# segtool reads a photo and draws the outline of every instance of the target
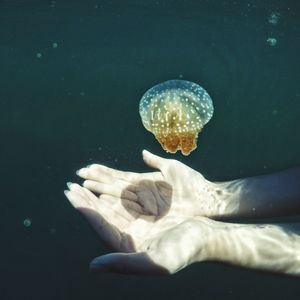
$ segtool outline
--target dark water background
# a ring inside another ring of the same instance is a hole
[[[225,180],[277,171],[300,163],[299,119],[300,115],[300,2],[296,0],[276,1],[186,1],[182,0],[158,1],[127,0],[121,1],[15,1],[1,0],[0,5],[0,134],[1,191],[0,198],[1,224],[0,248],[1,258],[0,299],[73,299],[298,299],[300,292],[299,280],[209,263],[193,265],[173,276],[160,278],[113,275],[91,276],[87,270],[89,261],[94,257],[109,251],[62,195],[67,181],[79,181],[74,174],[77,169],[94,161],[125,170],[148,171],[141,160],[141,150],[145,148],[166,157],[172,157],[163,151],[152,135],[143,128],[138,112],[138,103],[145,90],[164,80],[180,78],[197,82],[209,92],[215,104],[215,115],[200,136],[197,149],[188,157],[174,156],[199,171],[212,180]],[[278,24],[274,25],[267,21],[272,12],[280,13]],[[271,36],[278,40],[274,47],[266,41]],[[31,227],[25,227],[22,221],[27,218],[31,219]]]

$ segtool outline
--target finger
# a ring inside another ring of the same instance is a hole
[[[151,167],[154,168],[161,170],[164,166],[168,160],[166,159],[153,154],[146,150],[143,150],[142,155],[143,155],[143,159],[146,164]]]
[[[71,192],[76,193],[81,196],[81,201],[82,203],[85,202],[85,207],[88,207],[94,209],[96,208],[98,198],[92,193],[85,188],[75,183],[67,183],[68,186]]]
[[[90,266],[90,271],[95,272],[112,272],[124,274],[147,275],[166,275],[170,273],[164,268],[154,263],[149,257],[146,253],[112,253],[97,257],[91,261]]]
[[[101,214],[97,211],[91,209],[85,208],[77,208],[80,213],[85,217],[96,232],[100,237],[108,246],[113,248],[115,250],[120,251],[121,249],[120,244],[121,246],[122,236],[121,232],[117,226],[110,222]]]
[[[116,226],[120,230],[125,230],[129,226],[129,222],[133,221],[139,215],[143,213],[143,209],[138,203],[124,199],[121,199],[107,194],[103,194],[98,198],[89,190],[87,188],[76,185],[75,188],[81,190],[88,199],[86,199],[92,209],[100,212],[103,217],[110,223]]]
[[[102,197],[102,195],[97,201],[95,208],[95,210],[101,214],[106,220],[108,223],[112,224],[117,227],[120,231],[123,231],[127,229],[132,219],[128,218],[128,214],[124,211],[124,208],[116,205],[111,205],[112,201],[108,201],[108,198],[111,198],[111,196]]]
[[[68,197],[75,208],[82,208],[92,210],[96,212],[104,218],[107,222],[112,224],[116,226],[120,229],[122,229],[128,226],[128,220],[124,219],[124,216],[120,215],[120,213],[113,209],[111,202],[107,204],[108,197],[100,199],[94,195],[91,191],[77,184],[73,183],[74,184],[68,184],[71,193],[67,193],[67,197]],[[80,212],[85,213],[85,210]],[[94,218],[93,221],[94,223]]]
[[[119,214],[129,222],[131,222],[135,220],[140,215],[144,212],[142,208],[138,203],[131,201],[120,199],[112,196],[103,194],[104,195],[101,195],[99,199],[100,203],[108,208],[112,209],[114,212]]]
[[[92,207],[88,201],[86,196],[84,197],[77,192],[73,191],[65,191],[66,196],[70,202],[87,220],[104,242],[114,249],[118,251],[122,250],[121,247],[122,235],[120,229],[117,227],[124,221],[118,216],[106,207],[102,205],[101,209]],[[113,222],[109,222],[109,220],[115,220],[116,226]],[[128,223],[126,220],[126,227]]]
[[[76,174],[81,177],[85,179],[89,179],[107,183],[111,182],[111,180],[120,179],[132,182],[139,179],[141,174],[132,172],[126,172],[118,170],[113,169],[102,165],[96,164],[94,164],[86,168],[83,168],[77,171]]]
[[[99,198],[93,193],[88,189],[84,187],[79,185],[79,186],[81,190],[84,194],[85,196],[89,198],[90,202],[96,205],[97,205]]]
[[[84,179],[97,181],[104,183],[112,183],[116,180],[120,180],[124,181],[128,183],[133,183],[137,182],[141,180],[150,179],[155,179],[161,176],[160,172],[137,173],[131,172],[127,172],[116,170],[102,165],[94,164],[86,168],[79,169],[76,173],[79,176]]]
[[[91,191],[101,194],[105,194],[112,195],[112,196],[133,201],[137,201],[138,198],[136,194],[129,190],[128,189],[129,184],[125,182],[120,180],[116,181],[112,184],[108,184],[102,183],[92,180],[85,180],[83,184],[83,186]]]
[[[122,199],[107,195],[101,195],[100,198],[101,203],[102,203],[111,209],[113,209],[115,212],[122,213],[127,220],[128,218],[128,221],[131,221],[135,219],[140,215],[144,214],[143,207],[137,202],[131,201],[124,199]]]
[[[78,193],[72,192],[68,190],[65,190],[64,193],[67,198],[74,208],[76,208],[76,209],[80,207],[87,207],[87,205],[84,199],[82,199]]]
[[[81,195],[83,196],[85,195],[83,191],[81,186],[79,184],[70,182],[67,182],[67,185],[70,190],[71,191],[76,192]]]
[[[75,208],[81,207],[84,208],[88,208],[97,211],[110,223],[116,226],[121,230],[126,229],[131,221],[135,219],[138,215],[143,214],[143,208],[136,202],[124,199],[121,199],[110,195],[104,194],[99,198],[94,195],[90,190],[77,184],[73,183],[68,183],[70,190],[70,195],[66,191],[65,193],[68,198]]]
[[[79,207],[93,208],[93,204],[91,200],[91,197],[87,197],[82,187],[79,185],[75,183],[68,182],[67,184],[70,190],[71,191],[65,191],[65,195],[66,195],[68,199],[75,208]]]

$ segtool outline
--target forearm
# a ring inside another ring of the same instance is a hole
[[[259,176],[236,180],[217,184],[222,194],[222,203],[220,215],[238,217],[259,217],[291,215],[300,214],[300,167],[296,167],[284,171],[268,175]]]
[[[271,225],[244,225],[223,223],[223,228],[219,226],[217,230],[212,230],[212,239],[208,245],[209,253],[208,260],[223,262],[242,267],[279,273],[300,276],[300,236],[294,231],[281,226]]]

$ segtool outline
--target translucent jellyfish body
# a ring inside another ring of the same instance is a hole
[[[166,152],[176,153],[178,149],[185,155],[189,155],[197,146],[197,141],[198,135],[201,131],[206,123],[211,119],[214,110],[211,98],[204,88],[195,83],[183,80],[171,80],[159,84],[148,90],[143,96],[139,105],[139,110],[143,125],[149,131],[153,133],[163,148]]]

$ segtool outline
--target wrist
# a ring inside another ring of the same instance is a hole
[[[215,198],[217,199],[217,208],[214,216],[212,217],[221,217],[234,216],[238,214],[238,212],[240,204],[240,196],[242,183],[242,179],[238,179],[240,180],[236,180],[225,182],[217,182],[213,183],[214,187]]]
[[[222,234],[226,232],[225,228],[227,224],[204,217],[195,217],[191,222],[191,227],[194,228],[194,244],[195,246],[191,256],[191,263],[197,262],[210,261],[214,260],[219,254],[215,249],[219,242],[219,238],[220,234]]]

